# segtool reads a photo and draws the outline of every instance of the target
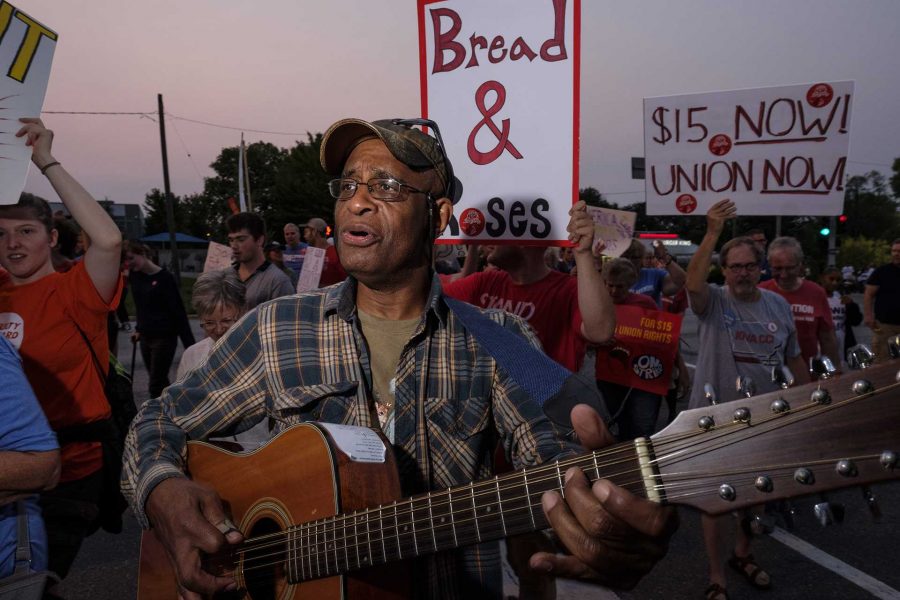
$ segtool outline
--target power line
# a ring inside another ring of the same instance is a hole
[[[203,181],[203,177],[196,165],[189,150],[188,149],[177,127],[175,121],[170,119],[170,121],[177,136],[193,168],[197,175],[201,179],[201,185]]]
[[[862,161],[852,161],[848,160],[847,162],[849,163],[869,165],[874,166],[879,166],[891,168],[893,166],[888,164],[882,163],[868,162]]]
[[[295,136],[305,136],[308,132],[299,133],[295,132],[286,132],[254,129],[217,124],[205,121],[176,116],[169,113],[165,114],[172,119],[174,119],[229,130],[244,132],[260,133],[274,135]]]
[[[122,112],[100,111],[50,111],[44,110],[41,114],[57,114],[80,115],[130,115],[151,116],[153,113],[149,111],[145,112]]]

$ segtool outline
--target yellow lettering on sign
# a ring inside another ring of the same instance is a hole
[[[20,82],[24,82],[41,41],[45,37],[55,41],[58,37],[56,33],[48,29],[24,13],[17,11],[14,16],[28,26],[15,58],[7,74],[11,78]],[[7,2],[0,9],[0,29],[2,29],[4,15],[3,11],[8,7],[12,8]]]
[[[5,34],[11,20],[12,15],[14,11],[14,7],[4,0],[0,0],[0,42]]]

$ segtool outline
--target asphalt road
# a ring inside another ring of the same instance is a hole
[[[767,592],[755,591],[734,573],[730,573],[729,595],[736,600],[756,598],[801,599],[900,599],[900,540],[900,484],[894,483],[872,486],[883,514],[880,522],[876,523],[867,509],[859,489],[849,489],[829,494],[830,502],[844,504],[846,514],[843,523],[821,527],[813,514],[813,499],[794,500],[793,527],[782,521],[772,536],[763,536],[755,543],[754,553],[773,579],[773,589]],[[631,592],[614,592],[589,585],[566,583],[559,586],[558,598],[594,598],[608,600],[678,599],[701,598],[706,584],[706,559],[699,527],[699,513],[690,509],[680,508],[681,525],[671,542],[668,556]],[[122,600],[136,597],[140,529],[130,513],[125,518],[125,532],[115,536],[100,532],[88,539],[61,590],[68,599]],[[693,363],[696,356],[696,319],[688,314],[683,329],[687,362]],[[147,399],[147,375],[138,354],[135,370],[135,391],[138,402]],[[128,369],[131,365],[131,345],[126,331],[119,335],[119,357]],[[507,567],[505,591],[509,594],[516,594],[515,577]],[[856,332],[860,341],[868,341],[869,333],[860,327]],[[193,322],[197,339],[202,337],[197,322]]]

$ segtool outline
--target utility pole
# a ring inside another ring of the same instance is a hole
[[[836,216],[829,216],[829,226],[830,232],[828,236],[827,267],[832,267],[836,266],[836,258],[837,250],[836,246],[837,224]]]
[[[158,111],[161,141],[162,161],[164,181],[164,190],[166,206],[167,226],[168,225],[170,246],[172,255],[171,266],[176,281],[180,288],[181,283],[180,270],[176,239],[176,233],[174,213],[174,201],[171,193],[168,166],[163,102],[163,98],[162,94],[158,94]]]

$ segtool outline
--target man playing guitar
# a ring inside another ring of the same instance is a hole
[[[403,494],[417,494],[464,484],[491,475],[491,456],[498,437],[516,468],[548,461],[580,451],[475,341],[444,302],[440,284],[432,269],[431,244],[452,218],[453,174],[434,123],[427,124],[435,138],[399,119],[369,122],[348,118],[333,125],[322,138],[321,163],[335,178],[329,188],[335,199],[336,247],[349,280],[334,286],[265,303],[231,328],[199,368],[143,406],[130,431],[122,485],[142,526],[153,529],[174,566],[181,596],[188,600],[239,587],[234,576],[204,570],[203,558],[244,540],[214,489],[185,477],[185,442],[244,431],[267,417],[276,432],[299,422],[314,421],[381,428],[393,448]],[[678,520],[672,508],[639,498],[603,479],[590,486],[582,471],[574,468],[563,473],[565,496],[547,491],[540,500],[546,517],[569,554],[537,553],[530,559],[531,568],[617,587],[632,587],[663,555]],[[490,542],[435,553],[415,564],[415,597],[468,598],[499,597],[502,591],[497,542]],[[596,412],[579,404],[571,416],[579,441],[588,449],[598,449],[613,441]],[[498,311],[484,311],[487,317],[536,344],[532,333],[520,318]],[[571,232],[570,239],[589,253],[594,226]]]

